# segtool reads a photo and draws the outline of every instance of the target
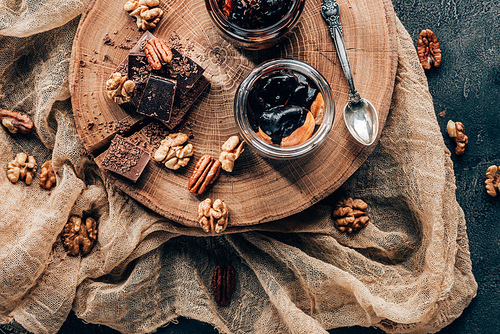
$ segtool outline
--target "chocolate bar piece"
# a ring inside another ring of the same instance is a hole
[[[134,53],[129,53],[128,58],[128,79],[133,81],[136,85],[132,97],[132,102],[136,107],[138,106],[147,83],[151,72],[151,69],[147,61],[146,56],[144,52],[138,52]]]
[[[203,75],[204,69],[190,58],[183,55],[178,51],[172,48],[173,57],[171,63],[164,65],[159,71],[153,70],[154,73],[163,77],[178,81],[177,82],[178,95],[185,95],[192,89],[195,84]]]
[[[168,125],[172,113],[174,100],[176,93],[176,81],[160,77],[152,74],[150,75],[140,101],[137,112],[144,115],[155,118]]]
[[[102,167],[108,170],[118,174],[130,180],[135,183],[139,178],[149,161],[151,156],[151,154],[143,149],[135,145],[120,135],[115,135],[106,153],[102,162]]]
[[[190,91],[186,94],[181,96],[177,94],[174,103],[173,107],[173,111],[171,115],[169,123],[165,125],[171,130],[180,124],[193,104],[197,101],[200,96],[210,85],[210,81],[203,76],[201,76],[194,85]]]

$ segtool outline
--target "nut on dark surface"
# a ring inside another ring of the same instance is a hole
[[[228,306],[236,285],[235,270],[230,264],[226,267],[220,265],[215,268],[212,280],[212,285],[215,299],[217,303],[221,306]]]
[[[73,214],[69,219],[62,232],[61,237],[64,247],[70,256],[77,256],[81,253],[82,256],[89,254],[93,247],[97,238],[97,223],[95,219],[91,217],[86,217],[84,225],[82,222],[82,218]]]
[[[420,32],[417,45],[417,51],[419,60],[424,69],[430,70],[432,66],[439,67],[441,63],[442,58],[442,54],[438,40],[435,34],[429,29],[425,29]]]
[[[488,195],[493,196],[491,197],[496,197],[500,191],[500,174],[498,174],[498,166],[494,165],[493,165],[489,167],[488,168],[486,174],[487,179],[485,181],[485,187]]]

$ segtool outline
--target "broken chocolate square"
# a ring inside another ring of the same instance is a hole
[[[194,84],[192,89],[186,94],[182,96],[176,95],[173,107],[173,111],[169,123],[165,125],[171,130],[180,124],[193,104],[197,101],[200,96],[210,85],[210,81],[203,76]]]
[[[144,52],[139,52],[137,53],[129,53],[128,58],[128,79],[133,81],[136,85],[132,97],[132,103],[137,107],[140,101],[151,72],[151,69],[147,61],[146,56]]]
[[[148,80],[138,107],[136,112],[159,120],[168,125],[172,113],[174,100],[176,93],[176,81],[164,78],[154,75],[150,75],[149,80]]]
[[[102,167],[108,170],[118,174],[130,180],[135,183],[143,172],[150,159],[151,154],[143,149],[135,145],[120,135],[116,135],[111,142],[102,162]]]
[[[153,73],[177,81],[178,95],[186,95],[193,87],[198,80],[203,76],[204,69],[190,58],[183,55],[178,51],[174,49],[171,49],[173,56],[171,63],[167,64],[157,71],[153,70]]]

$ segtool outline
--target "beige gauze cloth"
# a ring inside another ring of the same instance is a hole
[[[283,220],[239,230],[228,229],[228,234],[209,238],[199,229],[187,228],[151,212],[109,183],[93,162],[87,159],[73,122],[68,83],[68,71],[72,42],[85,1],[17,1],[1,0],[0,8],[0,107],[30,114],[36,129],[28,136],[10,134],[0,128],[0,194],[0,323],[15,321],[33,333],[56,333],[72,309],[87,322],[106,325],[125,333],[150,332],[183,316],[212,324],[223,333],[326,333],[326,329],[348,326],[375,326],[391,333],[429,333],[438,331],[458,317],[476,294],[477,286],[472,273],[464,215],[456,200],[453,166],[437,122],[425,75],[410,37],[398,20],[397,25],[399,61],[391,110],[379,142],[374,152],[351,178],[335,193],[304,212]],[[67,256],[58,236],[71,214],[91,213],[98,218],[98,241],[90,254],[84,258]],[[40,165],[51,158],[58,174],[56,187],[49,192],[39,187],[40,166],[31,186],[10,183],[5,172],[9,161],[20,151],[34,156]],[[334,228],[331,213],[335,202],[348,197],[360,198],[367,202],[370,222],[366,228],[355,234],[343,234]],[[236,288],[229,307],[219,307],[213,297],[211,282],[214,266],[229,263],[236,269]]]

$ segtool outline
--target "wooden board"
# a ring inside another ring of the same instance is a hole
[[[193,161],[183,170],[173,172],[151,160],[138,182],[134,184],[108,173],[108,177],[126,193],[154,211],[187,226],[200,226],[196,220],[198,203],[207,197],[224,199],[230,210],[230,225],[237,226],[252,225],[283,218],[306,209],[333,192],[364,162],[375,146],[364,147],[353,140],[343,122],[342,109],[348,99],[348,87],[340,66],[331,37],[320,13],[321,0],[308,0],[298,24],[291,34],[279,45],[263,51],[246,51],[238,49],[223,39],[211,21],[202,0],[169,0],[160,5],[166,12],[158,26],[152,32],[206,68],[205,75],[211,82],[211,88],[201,96],[188,115],[195,153]],[[335,100],[336,116],[332,132],[322,146],[310,156],[292,161],[278,161],[262,158],[248,146],[237,162],[232,174],[223,171],[214,186],[202,196],[196,197],[188,192],[187,183],[196,162],[203,154],[210,154],[217,159],[222,144],[228,137],[238,133],[233,116],[233,97],[240,82],[258,64],[271,58],[293,58],[307,62],[319,70],[330,83]],[[94,0],[82,16],[73,47],[70,72],[70,86],[76,127],[85,147],[96,156],[98,165],[111,138],[119,131],[135,138],[147,139],[141,128],[148,122],[141,116],[124,112],[106,96],[104,83],[141,35],[133,19],[122,8],[124,1]],[[356,87],[362,96],[371,101],[379,112],[379,129],[383,129],[389,109],[394,83],[397,64],[397,47],[394,11],[390,0],[339,0],[344,35]],[[110,41],[105,42],[106,35]]]

